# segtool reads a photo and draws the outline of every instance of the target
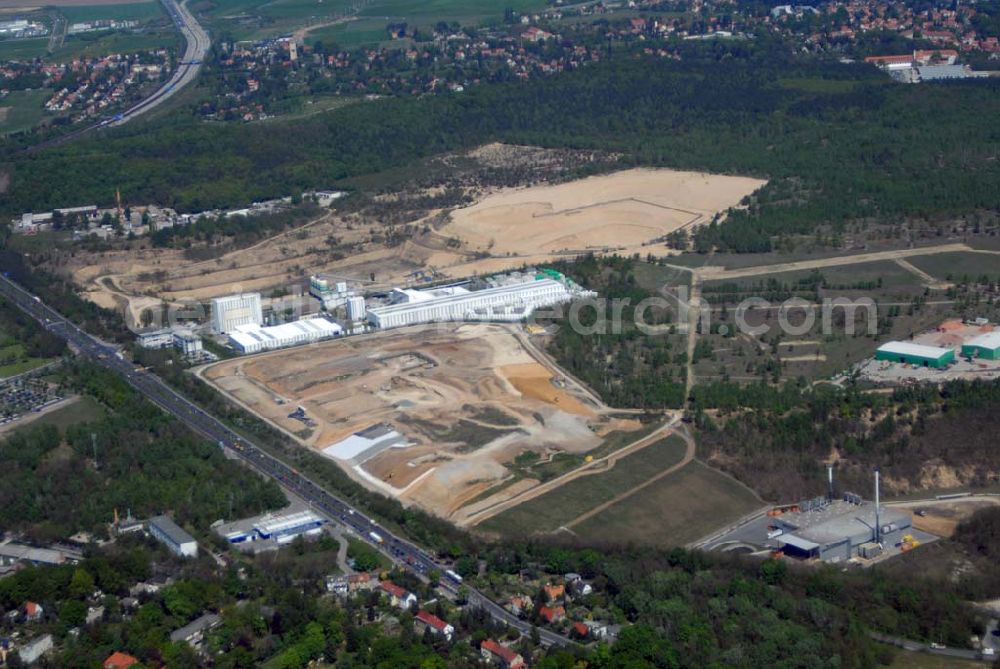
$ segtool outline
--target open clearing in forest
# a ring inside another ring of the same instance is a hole
[[[639,247],[681,228],[707,221],[717,212],[738,204],[741,199],[763,186],[765,182],[757,179],[658,169],[634,169],[560,184],[503,190],[488,196],[471,206],[452,212],[450,223],[440,230],[447,237],[459,239],[475,250],[497,255],[532,255],[540,253],[577,253]]]

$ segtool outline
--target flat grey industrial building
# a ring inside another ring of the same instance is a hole
[[[193,557],[197,555],[197,542],[193,537],[181,528],[168,516],[162,515],[152,518],[149,522],[149,531],[152,536],[166,545],[169,550],[182,557]]]
[[[845,561],[864,552],[863,546],[875,543],[892,546],[900,542],[912,525],[909,513],[882,507],[878,516],[879,532],[876,533],[876,515],[874,503],[856,499],[857,503],[840,500],[820,504],[769,518],[775,529],[770,532],[782,531],[775,539],[786,555],[805,558],[816,558],[829,562]]]

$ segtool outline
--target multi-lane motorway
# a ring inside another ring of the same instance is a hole
[[[121,125],[161,104],[179,90],[194,80],[200,70],[202,61],[207,54],[210,46],[209,36],[185,6],[175,0],[162,0],[165,8],[183,35],[186,45],[184,55],[170,79],[160,88],[151,95],[109,121],[101,122],[106,125]]]
[[[185,6],[176,0],[161,0],[167,12],[185,39],[185,52],[169,80],[147,97],[121,113],[70,133],[28,147],[25,151],[29,153],[67,142],[96,129],[121,125],[157,107],[197,78],[203,60],[207,54],[211,43],[207,33]]]
[[[310,504],[313,510],[346,527],[387,555],[399,566],[425,578],[432,569],[445,574],[449,567],[418,546],[394,534],[287,465],[269,454],[178,393],[156,375],[140,370],[120,356],[118,349],[91,336],[10,279],[0,276],[0,293],[37,320],[48,330],[66,340],[76,352],[119,374],[134,388],[148,399],[200,434],[237,456],[259,472],[274,479],[281,485]],[[468,600],[471,605],[483,608],[497,621],[505,623],[525,634],[531,632],[531,625],[510,613],[474,588],[468,586]],[[546,629],[538,629],[541,642],[546,646],[571,644],[567,638]],[[446,574],[441,581],[441,589],[452,598],[457,594],[458,582]]]

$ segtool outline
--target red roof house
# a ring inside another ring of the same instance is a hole
[[[480,647],[481,653],[484,659],[491,662],[496,662],[501,667],[505,669],[522,669],[526,666],[522,656],[514,650],[501,645],[492,639],[483,641]]]
[[[559,622],[565,618],[565,610],[563,606],[557,606],[555,607],[543,607],[539,609],[540,616],[549,623]]]
[[[438,617],[424,610],[420,610],[415,617],[416,621],[425,626],[433,629],[450,640],[454,632],[455,628]]]
[[[122,652],[116,651],[105,660],[103,664],[104,669],[127,669],[133,665],[137,664],[139,660],[132,656]]]

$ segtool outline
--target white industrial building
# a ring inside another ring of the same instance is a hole
[[[197,555],[198,546],[196,540],[167,516],[158,516],[151,519],[148,524],[150,534],[155,538],[166,545],[169,550],[179,556],[186,557],[193,557]]]
[[[347,299],[346,308],[348,318],[352,323],[364,320],[366,316],[366,306],[364,297],[360,296],[352,296]]]
[[[274,326],[262,327],[255,325],[242,325],[229,335],[229,341],[235,349],[245,354],[250,354],[262,351],[315,342],[341,335],[343,330],[339,325],[324,318],[311,318]]]
[[[245,293],[211,299],[212,319],[212,326],[218,333],[229,333],[244,325],[253,325],[260,326],[263,322],[263,316],[260,293]]]
[[[264,515],[217,526],[214,531],[228,542],[242,549],[258,552],[275,549],[294,540],[297,536],[310,537],[317,536],[323,532],[324,519],[309,509],[292,508],[283,512]]]
[[[187,356],[198,356],[203,350],[203,343],[200,337],[189,330],[184,329],[165,328],[161,329],[139,332],[135,335],[138,346],[149,349],[158,349],[175,348]]]
[[[477,291],[469,291],[459,287],[422,291],[406,289],[395,289],[390,297],[399,303],[368,309],[367,318],[372,326],[382,329],[439,321],[516,321],[525,319],[536,309],[570,301],[575,297],[594,296],[592,292],[584,291],[567,281],[561,281],[546,277],[510,285],[504,285]]]

